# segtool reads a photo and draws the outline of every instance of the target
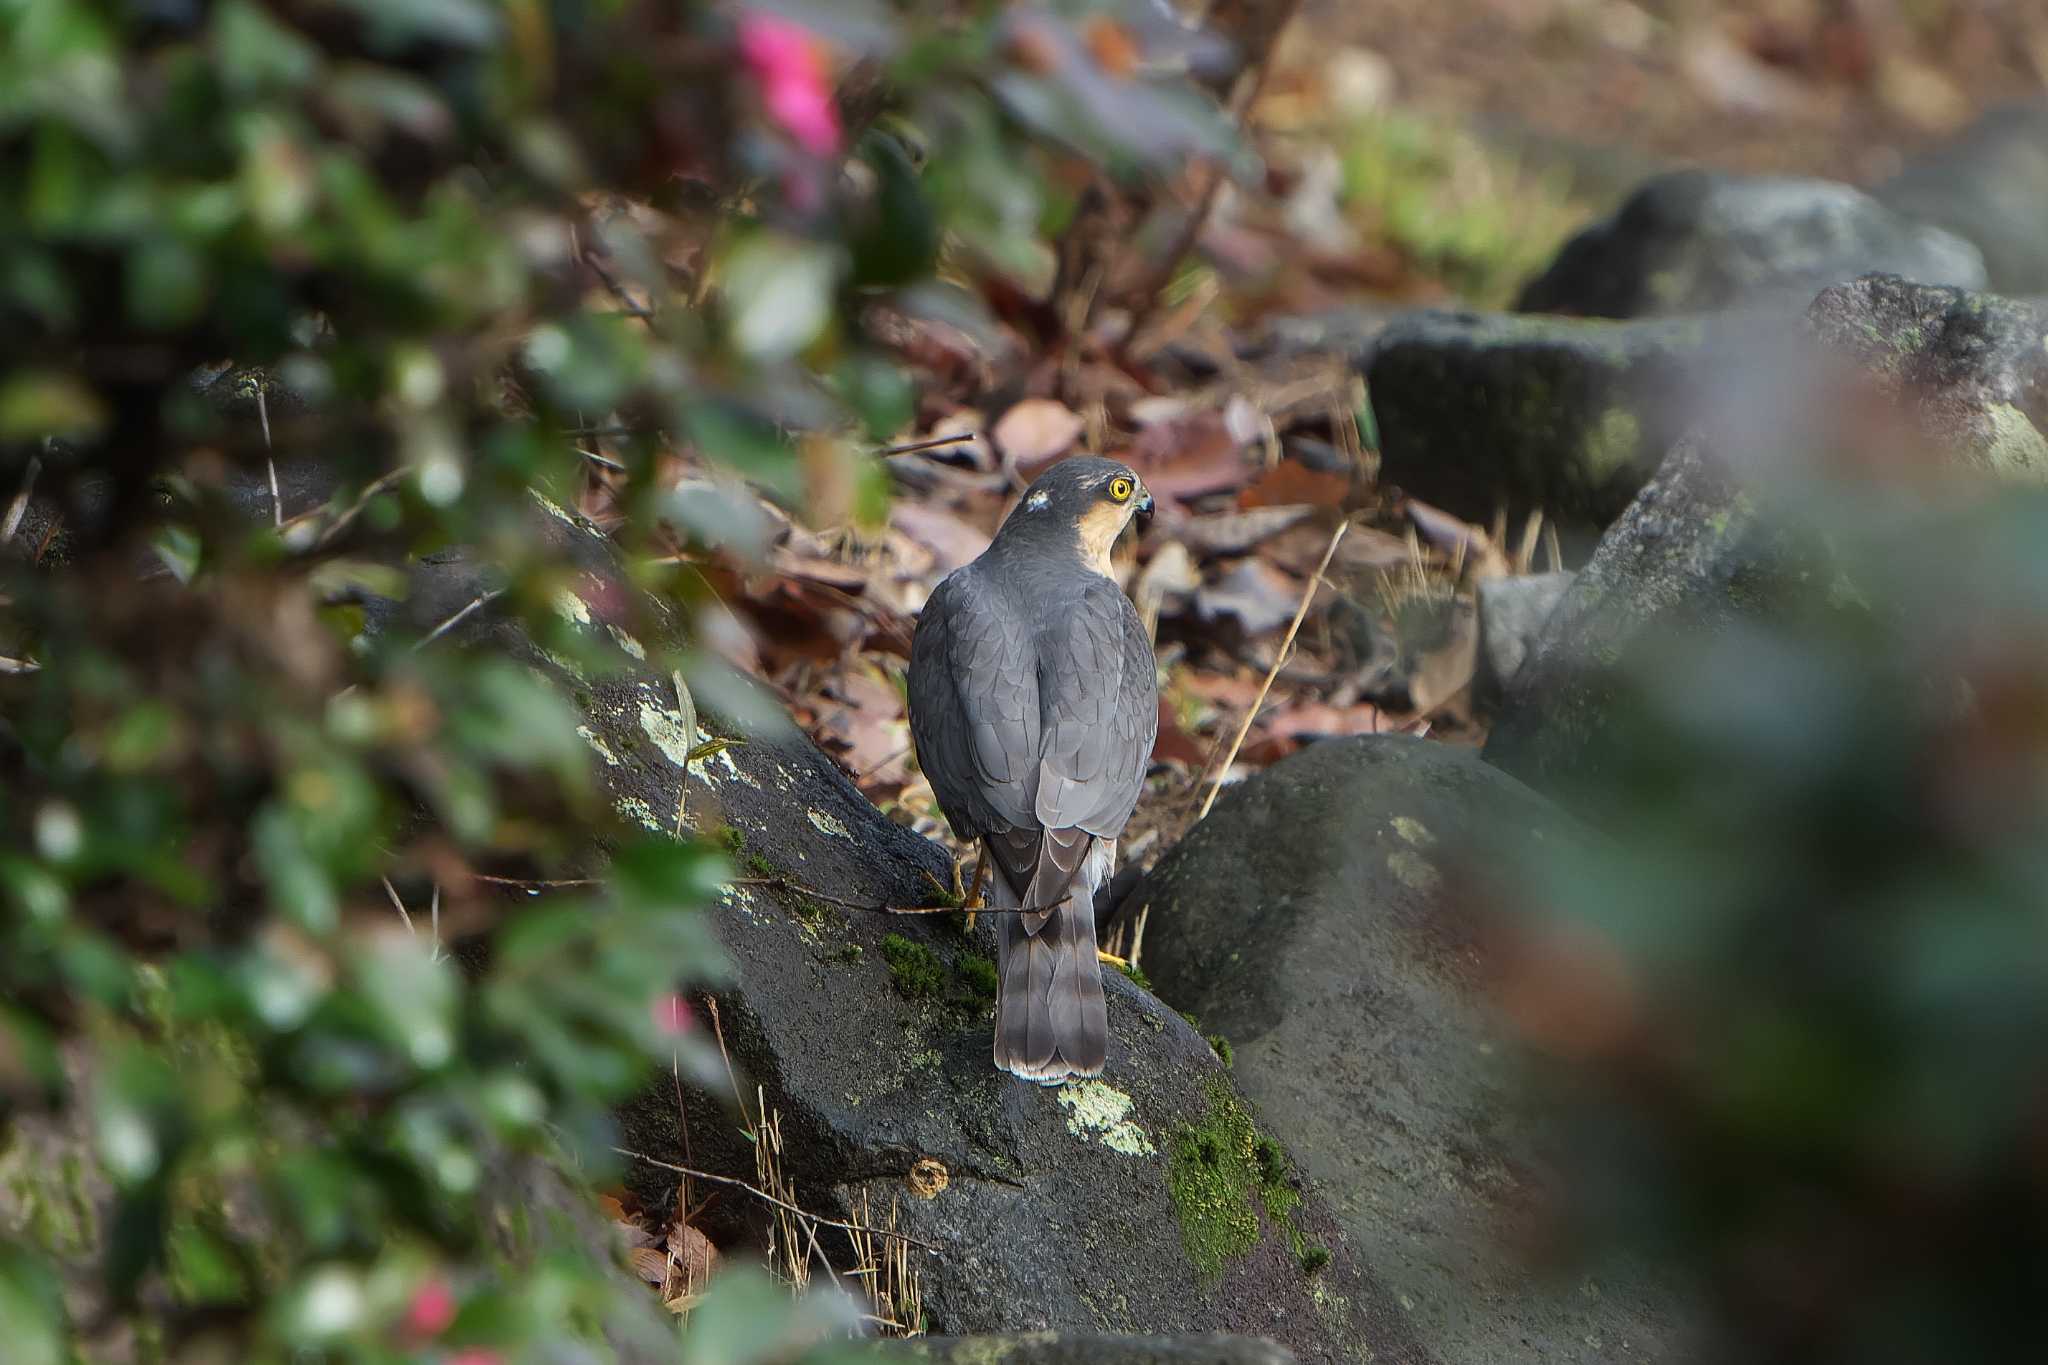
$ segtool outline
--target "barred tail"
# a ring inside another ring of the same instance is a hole
[[[1099,1075],[1105,1063],[1108,1025],[1094,926],[1094,900],[1097,884],[1108,877],[1114,843],[1098,840],[1070,885],[1066,900],[1033,931],[1023,914],[995,914],[999,979],[993,1057],[996,1067],[1045,1085]],[[990,879],[991,907],[1016,900],[999,875]]]

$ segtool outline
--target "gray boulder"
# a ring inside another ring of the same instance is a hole
[[[1800,309],[1822,288],[1872,271],[1894,273],[1928,283],[1980,288],[1986,283],[1985,261],[1975,245],[1952,233],[1905,216],[1852,186],[1819,179],[1742,176],[1688,169],[1657,176],[1645,183],[1610,217],[1582,231],[1562,248],[1550,267],[1526,286],[1516,305],[1519,311],[1631,318],[1707,312],[1754,305]]]
[[[1597,777],[1599,747],[1619,667],[1631,645],[1653,630],[1713,631],[1771,611],[1804,582],[1826,582],[1822,552],[1764,515],[1772,505],[1773,452],[1815,448],[1844,439],[1826,405],[1804,408],[1811,429],[1796,432],[1787,408],[1765,405],[1785,418],[1786,427],[1768,436],[1724,421],[1681,442],[1608,533],[1545,627],[1537,656],[1519,672],[1485,747],[1486,760],[1547,791],[1567,792],[1576,782]],[[1893,277],[1869,277],[1823,292],[1809,311],[1807,329],[1819,356],[1848,362],[1912,431],[1916,459],[2028,483],[2048,482],[2048,310],[1967,291],[1910,284]]]
[[[1468,519],[1486,523],[1504,507],[1514,516],[1538,508],[1567,527],[1599,528],[1617,515],[1693,419],[1698,374],[1740,350],[1748,329],[1738,321],[1697,319],[1618,322],[1429,311],[1397,320],[1364,347],[1360,355],[1380,433],[1383,481]]]
[[[676,637],[662,605],[644,602],[627,635],[629,592],[608,541],[576,516],[549,507],[536,523],[584,568],[563,616],[574,628],[619,645],[612,670],[574,672],[486,605],[445,641],[500,649],[555,674],[583,714],[605,792],[623,820],[671,830],[679,802],[691,829],[727,831],[743,880],[729,889],[715,926],[734,966],[734,984],[714,997],[738,1092],[779,1114],[783,1173],[808,1209],[833,1219],[890,1222],[923,1245],[913,1256],[926,1326],[935,1332],[1231,1333],[1273,1338],[1305,1361],[1422,1361],[1429,1358],[1294,1160],[1236,1089],[1215,1052],[1182,1017],[1114,971],[1106,974],[1112,1036],[1102,1079],[1046,1090],[995,1071],[990,1059],[994,974],[990,925],[966,933],[955,915],[889,915],[882,906],[930,906],[951,872],[944,850],[887,819],[801,734],[740,726],[703,696],[693,704],[653,662]],[[684,1092],[666,1079],[620,1113],[624,1146],[647,1157],[753,1181],[755,1149],[730,1112],[730,1090]],[[481,567],[455,555],[417,569],[401,623],[416,632],[476,600],[491,582]],[[698,1224],[725,1246],[762,1245],[772,1209],[727,1189]],[[650,1208],[672,1203],[674,1174],[648,1163],[629,1174]],[[856,1260],[843,1232],[825,1229],[825,1253],[850,1270]],[[716,737],[733,743],[713,755],[690,755]]]
[[[1897,176],[1872,191],[1875,198],[1907,217],[1940,226],[1974,243],[1984,255],[1989,288],[2008,294],[2048,294],[2048,104],[2014,105],[1991,111],[1964,132],[1911,160]]]
[[[1485,951],[1446,910],[1445,892],[1462,874],[1456,859],[1467,840],[1510,831],[1551,839],[1582,837],[1552,805],[1466,751],[1429,741],[1379,735],[1319,743],[1233,788],[1133,894],[1151,910],[1144,962],[1164,996],[1194,1013],[1231,1043],[1239,1085],[1297,1144],[1307,1175],[1330,1198],[1357,1252],[1376,1268],[1420,1338],[1444,1361],[1643,1361],[1668,1359],[1680,1335],[1677,1307],[1630,1275],[1599,1273],[1551,1283],[1514,1259],[1514,1209],[1530,1200],[1543,1155],[1509,1048],[1484,999]]]
[[[1485,709],[1496,707],[1523,666],[1534,653],[1543,630],[1576,576],[1571,570],[1482,580],[1475,591],[1478,646],[1473,688],[1475,702]]]
[[[1269,1340],[1221,1335],[1162,1337],[1051,1333],[999,1337],[929,1337],[877,1346],[870,1354],[880,1361],[924,1361],[936,1365],[1292,1365],[1296,1357]]]

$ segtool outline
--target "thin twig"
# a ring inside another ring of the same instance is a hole
[[[1195,817],[1195,823],[1206,817],[1218,796],[1221,786],[1291,649],[1314,595],[1351,523],[1347,518],[1339,522],[1316,569],[1311,576],[1271,666],[1253,702],[1246,712],[1227,752],[1214,770],[1210,789]]]
[[[884,903],[862,902],[841,897],[812,888],[787,877],[777,876],[734,878],[727,884],[735,886],[758,886],[781,890],[821,901],[840,908],[861,912],[906,915],[932,915],[962,912],[967,907],[957,904],[943,904],[932,906],[895,906]],[[1045,914],[1060,909],[1060,904],[1050,906],[996,907],[985,905],[974,907],[976,913],[1003,914]]]
[[[1124,336],[1124,346],[1129,346],[1156,314],[1162,297],[1182,262],[1197,245],[1222,187],[1228,177],[1221,163],[1211,162],[1209,179],[1194,209],[1170,249],[1138,294],[1139,302]],[[1285,11],[1271,27],[1269,40],[1258,56],[1235,100],[1235,115],[1242,131],[1269,76],[1280,34],[1290,25],[1301,0],[1277,0]]]
[[[613,1147],[613,1152],[667,1171],[741,1189],[770,1204],[818,1224],[903,1242],[937,1255],[942,1249],[938,1246],[901,1232],[837,1220],[812,1213],[761,1190],[747,1181],[659,1160],[628,1149]]]
[[[650,328],[654,328],[655,318],[651,311],[631,298],[623,285],[610,268],[593,255],[585,253],[583,259],[627,313],[639,319]]]
[[[396,909],[409,933],[416,936],[417,931],[407,909],[388,876],[381,879],[387,895]]]
[[[967,442],[975,439],[975,432],[962,432],[943,436],[929,438],[880,448],[876,453],[883,456],[889,456],[919,452],[929,449]]]
[[[415,650],[423,649],[445,634],[480,608],[501,595],[504,590],[500,589],[487,592],[479,596],[438,625],[414,646]]]
[[[380,476],[365,487],[351,506],[345,510],[317,536],[313,544],[314,549],[324,548],[364,510],[370,502],[404,474],[404,470],[394,470]]]
[[[33,488],[41,469],[40,457],[31,455],[27,462],[21,486],[9,506],[4,521],[0,521],[0,545],[12,539],[24,519]]]
[[[267,411],[267,399],[260,384],[255,392],[261,428],[266,450],[266,463],[270,493],[272,498],[274,527],[281,529],[284,523],[281,504],[281,496],[275,463],[271,429]]]
[[[624,463],[595,451],[576,447],[577,454],[606,469],[622,473],[629,472],[629,467]]]
[[[469,878],[479,882],[530,889],[556,889],[602,885],[601,879],[584,878],[578,879],[560,879],[550,880],[513,878],[472,872]]]

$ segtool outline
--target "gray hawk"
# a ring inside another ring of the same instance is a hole
[[[1112,460],[1084,457],[1059,462],[1031,484],[982,556],[946,577],[932,592],[917,621],[908,679],[909,721],[918,759],[941,809],[959,838],[978,840],[992,869],[987,891],[998,943],[998,992],[993,1055],[997,1067],[1046,1084],[1100,1074],[1106,1057],[1107,1020],[1094,925],[1095,895],[1113,875],[1117,841],[1138,800],[1157,731],[1157,683],[1155,657],[1138,614],[1111,575],[1110,548],[1132,517],[1149,514],[1153,502],[1133,469]]]

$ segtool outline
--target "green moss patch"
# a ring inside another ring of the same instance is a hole
[[[1302,1198],[1293,1183],[1290,1163],[1277,1141],[1260,1133],[1245,1103],[1221,1080],[1212,1080],[1207,1089],[1209,1108],[1200,1123],[1182,1125],[1170,1142],[1168,1184],[1180,1223],[1184,1249],[1200,1275],[1207,1281],[1219,1281],[1230,1261],[1249,1255],[1261,1238],[1260,1210],[1286,1235],[1298,1258],[1304,1254],[1299,1233],[1292,1227],[1291,1216]]]
[[[937,1000],[943,995],[947,975],[938,956],[933,950],[898,933],[890,933],[882,939],[881,948],[889,968],[892,985],[900,995],[911,1000]]]
[[[994,1004],[998,979],[995,963],[980,953],[963,953],[949,966],[936,950],[893,932],[882,939],[881,946],[895,991],[907,1000],[937,1004],[978,1015]]]

